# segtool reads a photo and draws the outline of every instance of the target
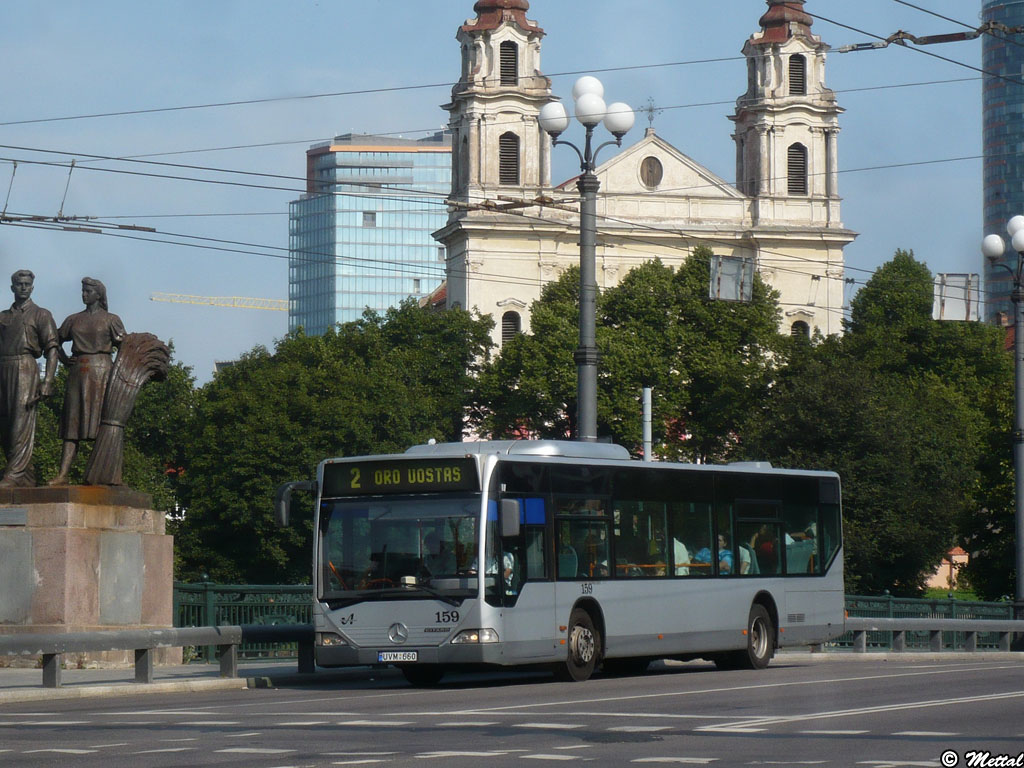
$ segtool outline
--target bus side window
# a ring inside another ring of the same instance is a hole
[[[696,502],[671,503],[668,515],[671,544],[672,568],[671,573],[676,576],[710,576],[713,572],[713,556],[710,548],[711,536],[711,504]]]

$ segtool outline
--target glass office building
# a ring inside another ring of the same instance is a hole
[[[410,297],[425,298],[443,282],[445,271],[444,249],[430,236],[447,222],[446,198],[451,186],[451,135],[443,131],[420,141],[347,134],[307,150],[307,193],[289,205],[289,330],[303,327],[308,335],[318,335],[337,324],[359,319],[367,307],[382,312]]]
[[[982,68],[987,74],[983,75],[983,197],[984,234],[997,233],[1007,239],[1005,225],[1012,216],[1024,213],[1024,84],[1024,38],[1018,34],[1005,39],[1001,33],[982,35]],[[1010,298],[1013,282],[1005,270],[994,268],[986,263],[984,267],[986,288],[986,320],[993,321],[998,313],[1006,313],[1012,318],[1013,309]],[[998,22],[1009,27],[1024,26],[1024,0],[984,0],[981,20]],[[1005,259],[1017,259],[1009,247]]]

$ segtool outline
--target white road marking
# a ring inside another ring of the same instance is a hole
[[[869,733],[869,730],[861,730],[823,729],[810,729],[798,731],[799,734],[820,735],[860,735]]]
[[[178,747],[176,748],[160,748],[135,752],[132,754],[146,754],[169,753],[175,753],[187,751],[195,751],[196,748],[190,747]]]
[[[22,753],[24,754],[49,753],[81,755],[95,753],[97,750],[88,749],[56,748],[49,748],[45,749],[28,750]]]
[[[227,734],[224,738],[241,738],[246,737],[257,736],[262,735],[262,732],[247,732],[249,733]]]
[[[671,730],[671,726],[618,726],[609,728],[606,730],[613,732],[633,732],[638,733],[664,731],[665,730]]]
[[[573,755],[536,754],[521,755],[521,759],[545,760],[564,761],[579,760],[583,758]]]
[[[874,765],[880,768],[895,768],[910,767],[933,768],[939,764],[935,761],[912,761],[890,760],[875,760],[871,761],[860,761],[857,765]]]
[[[703,765],[715,762],[720,758],[684,757],[648,757],[634,759],[629,762],[634,763],[659,763],[682,764],[698,764]]]
[[[45,720],[43,721],[24,721],[18,724],[20,725],[27,726],[44,726],[88,724],[92,721],[73,721]]]
[[[578,713],[579,705],[592,703],[599,704],[614,702],[689,696],[705,696],[709,694],[737,692],[759,692],[767,689],[788,688],[818,685],[833,685],[846,682],[861,682],[873,680],[891,680],[899,678],[944,674],[949,674],[950,669],[954,669],[958,672],[1000,669],[1010,669],[1019,670],[1019,665],[1011,664],[986,664],[982,666],[966,666],[952,665],[941,668],[895,674],[891,673],[859,676],[734,686],[656,693],[586,699],[537,702],[527,704],[458,710],[446,713],[450,715],[496,714],[505,711],[563,706],[572,708],[573,713]]]
[[[695,729],[696,731],[705,732],[736,733],[757,733],[764,732],[767,728],[746,727],[741,724],[724,724],[720,725],[713,725],[705,726]]]
[[[357,757],[368,756],[375,757],[379,756],[382,757],[400,754],[397,752],[390,751],[388,752],[335,752],[321,753],[325,756]]]
[[[756,720],[745,720],[722,724],[718,726],[707,726],[697,730],[715,730],[789,724],[810,720],[825,719],[891,712],[895,711],[970,703],[994,701],[1009,699],[1024,698],[1024,692],[1011,692],[1007,693],[955,698],[949,698],[902,703],[804,714],[761,718]]]
[[[171,725],[190,726],[213,726],[236,725],[241,725],[240,721],[222,721],[209,720],[205,721],[182,721]]]
[[[283,726],[302,727],[318,725],[324,725],[328,724],[328,721],[324,721],[303,721],[281,722],[278,723],[279,726]]]
[[[954,737],[960,735],[959,733],[951,732],[916,731],[902,731],[892,733],[893,736],[908,736],[931,737]]]
[[[482,758],[504,756],[508,754],[508,751],[434,751],[417,754],[415,757],[419,759],[451,758],[452,757],[484,757]]]
[[[130,744],[127,742],[118,743],[95,745],[90,745],[89,748],[95,749],[110,748],[115,747],[126,746]]]
[[[436,724],[439,727],[480,727],[493,726],[499,723],[496,721],[459,721],[455,722],[444,722]]]
[[[237,747],[214,750],[215,753],[248,754],[263,754],[267,755],[282,754],[298,751],[293,749],[271,748]]]
[[[414,721],[384,721],[362,720],[354,720],[352,721],[342,721],[337,723],[338,725],[347,726],[371,726],[375,727],[384,726],[400,726],[413,725]]]
[[[379,759],[357,759],[359,760],[339,761],[332,762],[332,765],[354,765],[377,764],[386,762],[385,760]]]
[[[551,723],[517,723],[511,727],[538,729],[561,730],[572,730],[582,728],[583,724]]]
[[[160,741],[171,743],[178,742],[182,742],[197,741],[198,739],[194,737],[188,737],[186,738],[161,739]]]

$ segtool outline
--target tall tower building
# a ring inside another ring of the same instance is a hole
[[[989,74],[983,75],[982,107],[983,111],[983,213],[984,233],[1005,235],[1005,224],[1015,215],[1024,213],[1024,156],[1019,152],[1024,140],[1024,123],[1020,120],[1024,107],[1024,87],[1018,83],[1024,79],[1024,49],[1017,39],[1008,40],[998,35],[982,35],[982,69]],[[992,321],[999,312],[1012,313],[1011,294],[1012,282],[1007,272],[985,263],[984,267],[986,290],[986,319]],[[1024,25],[1024,0],[983,0],[982,22],[995,21],[1011,27]],[[1017,258],[1011,248],[1003,259]],[[1018,81],[1014,82],[991,75],[996,75]]]
[[[825,84],[826,44],[810,30],[813,18],[803,11],[804,0],[766,0],[768,8],[759,19],[759,28],[742,47],[748,63],[746,91],[737,101],[734,121],[737,183],[723,180],[649,128],[644,136],[626,135],[627,147],[603,155],[598,169],[596,275],[599,291],[615,286],[631,268],[655,258],[676,269],[700,245],[717,255],[753,258],[762,277],[780,293],[780,330],[790,333],[841,333],[843,314],[843,248],[857,236],[842,225],[836,180],[838,120],[842,110]],[[530,307],[546,285],[579,262],[579,203],[571,184],[551,186],[551,142],[536,122],[542,105],[557,98],[540,69],[541,27],[527,16],[529,0],[476,0],[476,16],[458,28],[462,72],[447,106],[453,143],[452,199],[461,202],[435,236],[447,249],[447,305],[477,310],[494,319],[493,341],[499,346],[530,326]],[[552,197],[559,205],[542,205]]]
[[[447,221],[445,198],[451,186],[451,136],[440,132],[426,139],[412,140],[348,134],[310,148],[307,152],[307,193],[289,205],[289,331],[302,327],[308,335],[319,335],[336,324],[358,319],[367,307],[381,312],[409,297],[424,298],[444,280],[444,252],[430,235]]]

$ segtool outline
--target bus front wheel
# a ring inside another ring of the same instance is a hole
[[[602,639],[589,613],[582,609],[577,608],[572,611],[568,628],[568,652],[565,664],[557,669],[557,675],[561,680],[581,682],[591,677],[600,659],[602,650]]]

